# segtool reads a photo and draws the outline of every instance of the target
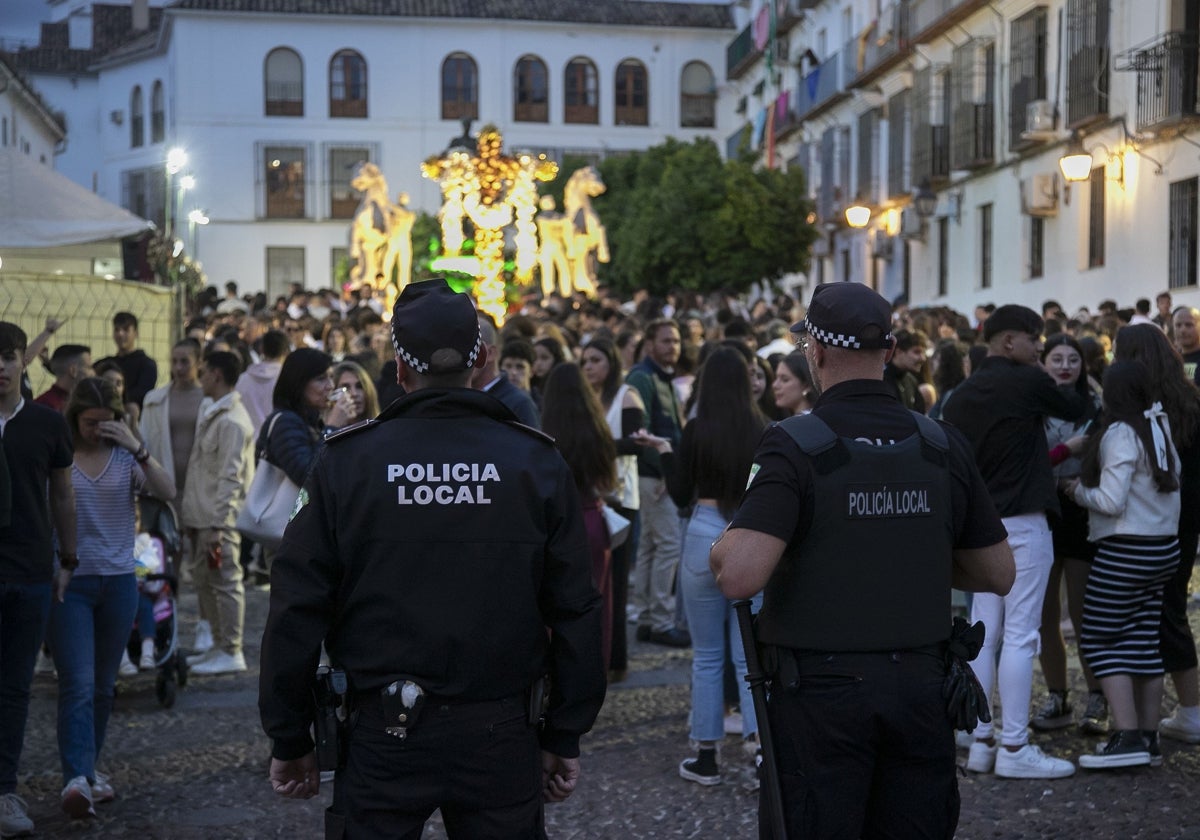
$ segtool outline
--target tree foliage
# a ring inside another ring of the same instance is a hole
[[[606,158],[599,166],[608,191],[593,203],[607,231],[612,260],[599,268],[601,281],[625,293],[642,288],[661,295],[676,287],[706,292],[721,289],[741,291],[764,279],[770,281],[807,267],[809,247],[818,233],[807,220],[812,207],[806,196],[804,176],[799,167],[784,171],[755,168],[750,158],[723,162],[714,142],[702,138],[688,145],[673,139],[642,152]]]

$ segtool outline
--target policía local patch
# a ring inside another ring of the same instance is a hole
[[[908,518],[932,516],[929,497],[930,482],[905,482],[895,483],[850,484],[845,486],[843,503],[847,518],[852,519]]]
[[[289,516],[289,522],[295,518],[304,506],[308,505],[309,499],[308,489],[302,488],[299,492],[293,507]]]

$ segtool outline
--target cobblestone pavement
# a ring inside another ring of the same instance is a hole
[[[276,798],[266,781],[268,744],[259,728],[256,702],[259,643],[269,598],[264,591],[247,591],[247,674],[192,679],[171,711],[159,707],[149,675],[122,681],[101,763],[118,792],[117,801],[100,807],[97,821],[71,824],[59,809],[60,776],[54,725],[55,683],[47,676],[36,680],[23,761],[21,792],[42,837],[204,838],[318,838],[322,831],[322,811],[332,796],[326,787],[314,801],[296,802]],[[629,679],[612,687],[595,730],[584,741],[583,775],[578,791],[568,802],[547,808],[548,834],[553,838],[755,838],[757,794],[748,791],[749,768],[735,737],[724,746],[725,784],[706,788],[679,779],[675,767],[689,752],[686,730],[690,652],[633,643]],[[960,783],[963,804],[958,838],[1200,838],[1200,749],[1164,740],[1162,768],[1087,773],[1056,781],[1009,781],[963,774]],[[1033,738],[1051,754],[1072,758],[1093,747],[1093,742],[1068,732]],[[195,616],[195,597],[185,595],[180,604],[188,641]],[[425,838],[445,837],[435,819]]]

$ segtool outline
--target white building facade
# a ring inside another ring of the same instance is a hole
[[[904,294],[913,305],[946,305],[969,314],[978,303],[1021,303],[1038,309],[1047,298],[1059,301],[1068,312],[1111,298],[1124,307],[1169,289],[1177,304],[1200,305],[1197,289],[1197,222],[1200,197],[1199,2],[1186,0],[770,0],[750,0],[746,25],[728,45],[726,67],[740,124],[726,137],[729,149],[746,141],[773,165],[804,167],[823,235],[814,249],[809,283],[851,279],[868,283],[892,300]],[[1083,150],[1082,182],[1065,181],[1059,159]],[[846,209],[871,212],[865,228],[849,227]]]
[[[507,149],[591,158],[650,147],[668,138],[724,137],[732,124],[732,98],[717,96],[726,46],[734,30],[729,10],[721,5],[662,2],[601,2],[555,6],[534,0],[475,4],[479,17],[452,17],[460,3],[348,2],[323,6],[297,0],[184,0],[163,10],[133,5],[130,34],[113,49],[93,57],[84,83],[42,69],[36,74],[64,96],[72,132],[62,171],[111,200],[175,229],[214,283],[236,278],[244,290],[279,294],[293,281],[312,289],[333,285],[334,267],[345,256],[350,221],[358,201],[348,184],[355,164],[365,159],[380,165],[393,196],[408,192],[413,208],[434,212],[441,202],[438,187],[421,176],[419,163],[462,134],[463,117],[499,126]],[[187,164],[169,177],[164,169],[168,149],[185,149]],[[186,221],[193,210],[209,220],[203,227]],[[99,4],[90,4],[91,14],[109,15]],[[73,95],[86,83],[95,90]]]

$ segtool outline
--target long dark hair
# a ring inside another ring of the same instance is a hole
[[[1075,383],[1074,387],[1077,392],[1087,400],[1087,412],[1075,423],[1076,429],[1087,421],[1093,419],[1100,413],[1097,404],[1097,396],[1092,388],[1082,348],[1078,341],[1068,333],[1056,333],[1045,341],[1040,360],[1044,364],[1049,353],[1058,347],[1065,345],[1078,354],[1080,358],[1080,374]]]
[[[811,405],[817,400],[817,391],[808,361],[804,352],[800,350],[794,350],[786,355],[782,360],[783,364],[787,366],[792,374],[806,386],[803,392],[804,399]]]
[[[1168,449],[1167,468],[1163,469],[1157,461],[1151,429],[1151,421],[1143,415],[1155,399],[1150,389],[1150,373],[1140,361],[1115,361],[1105,373],[1103,384],[1104,408],[1099,429],[1089,437],[1082,459],[1081,482],[1090,488],[1098,486],[1103,465],[1100,458],[1101,440],[1113,423],[1122,422],[1133,428],[1141,444],[1159,492],[1172,492],[1180,487],[1174,472],[1177,466],[1174,454]]]
[[[774,369],[769,361],[756,355],[752,363],[761,371],[765,379],[765,386],[762,393],[755,403],[767,421],[776,421],[784,419],[783,413],[775,403],[773,393]]]
[[[610,407],[623,380],[620,360],[615,344],[607,338],[599,337],[594,338],[585,345],[584,350],[592,349],[602,354],[608,362],[608,371],[600,391],[599,397],[603,407]]]
[[[935,387],[938,394],[943,395],[955,388],[965,380],[966,376],[964,364],[964,346],[955,339],[945,339],[938,343],[932,358],[932,383]]]
[[[304,392],[308,383],[313,379],[326,373],[332,365],[332,358],[324,352],[311,348],[300,348],[288,354],[281,367],[279,376],[274,387],[272,397],[274,410],[291,410],[310,422],[319,422],[319,412],[304,402]]]
[[[1187,447],[1197,441],[1197,431],[1200,426],[1200,392],[1185,373],[1181,356],[1157,325],[1139,324],[1124,327],[1118,333],[1115,354],[1115,360],[1134,360],[1144,365],[1148,375],[1150,391],[1154,399],[1161,401],[1169,419],[1173,437],[1177,447]]]
[[[597,396],[583,377],[578,364],[565,362],[554,367],[547,378],[543,393],[542,416],[542,430],[555,439],[556,445],[571,470],[580,493],[586,499],[611,492],[616,486],[616,449]]]
[[[756,447],[766,422],[752,399],[748,365],[741,353],[729,347],[718,347],[707,359],[699,374],[697,385],[699,393],[695,418],[684,429],[691,440],[690,455],[692,475],[702,477],[706,487],[712,487],[719,511],[727,519],[731,518],[743,494]]]

